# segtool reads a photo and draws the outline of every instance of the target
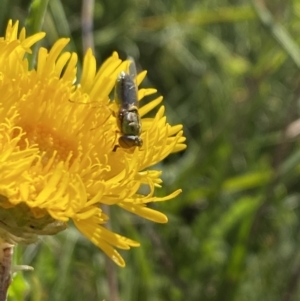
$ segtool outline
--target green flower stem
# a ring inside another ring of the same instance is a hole
[[[6,301],[7,299],[7,293],[9,286],[11,282],[11,265],[12,261],[13,249],[14,246],[2,240],[0,244],[0,301]]]
[[[89,47],[90,48],[94,51],[92,52],[95,53],[94,43],[93,30],[93,22],[94,4],[95,0],[86,0],[82,2],[82,3],[81,24],[82,22],[82,34],[83,48],[85,53]]]
[[[119,301],[120,299],[119,293],[118,290],[118,280],[117,275],[116,268],[115,264],[111,261],[111,259],[105,256],[105,267],[107,275],[107,278],[109,290],[109,296],[111,301]],[[110,211],[110,210],[109,206],[103,206],[103,210],[109,217]],[[108,220],[106,224],[106,228],[110,230],[111,230],[111,224],[109,220]]]

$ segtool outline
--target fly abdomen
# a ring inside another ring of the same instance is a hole
[[[115,92],[115,99],[117,103],[121,108],[126,109],[130,109],[130,107],[134,106],[138,106],[137,91],[136,85],[132,77],[128,74],[123,71],[119,74],[119,75],[116,81]]]

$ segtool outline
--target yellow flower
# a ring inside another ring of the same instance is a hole
[[[115,113],[117,109],[116,104],[110,99],[118,74],[123,70],[127,70],[128,61],[122,62],[115,52],[97,72],[95,58],[90,50],[85,55],[80,83],[75,84],[76,76],[77,54],[63,51],[69,40],[60,38],[49,51],[40,47],[37,58],[36,69],[29,70],[26,54],[31,52],[30,47],[44,37],[44,33],[39,33],[27,38],[23,28],[18,36],[18,21],[13,25],[10,20],[5,37],[0,39],[0,131],[0,166],[1,170],[0,193],[0,236],[10,243],[30,243],[36,240],[38,235],[47,235],[54,234],[65,229],[68,221],[72,219],[77,228],[116,263],[121,266],[125,265],[124,260],[114,248],[126,249],[140,245],[139,243],[105,229],[108,218],[101,209],[101,204],[116,205],[152,221],[162,223],[168,222],[165,215],[147,207],[147,203],[165,201],[173,198],[179,194],[180,190],[161,198],[154,196],[155,189],[161,185],[161,171],[146,168],[159,162],[173,152],[182,151],[185,147],[181,125],[169,126],[164,115],[164,107],[160,107],[154,118],[142,118],[143,148],[136,147],[130,151],[120,148],[113,152],[119,133]],[[141,118],[161,103],[163,98],[159,97],[138,110]],[[157,91],[153,89],[140,89],[138,95],[140,100],[145,96]],[[140,185],[147,185],[150,191],[148,195],[139,194]],[[137,78],[137,83],[141,82],[147,73],[142,71]]]

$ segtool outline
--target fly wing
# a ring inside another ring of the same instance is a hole
[[[137,71],[136,68],[135,60],[130,56],[127,57],[128,65],[128,74],[132,77],[133,81],[135,81],[136,84]]]
[[[128,74],[130,75],[132,82],[132,90],[134,90],[136,95],[134,104],[133,105],[138,108],[139,107],[138,94],[137,77],[137,73],[136,66],[135,62],[133,58],[129,56],[127,59],[128,63],[129,61],[128,70]]]

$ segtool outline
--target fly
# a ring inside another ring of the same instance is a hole
[[[140,147],[143,145],[143,141],[140,136],[142,131],[141,124],[141,119],[139,115],[139,110],[138,91],[136,81],[136,68],[133,59],[130,59],[129,68],[129,74],[123,71],[118,75],[115,86],[115,101],[119,108],[117,115],[117,122],[121,135],[118,141],[120,147],[127,149],[134,147]],[[116,150],[118,146],[114,146],[114,151]]]

